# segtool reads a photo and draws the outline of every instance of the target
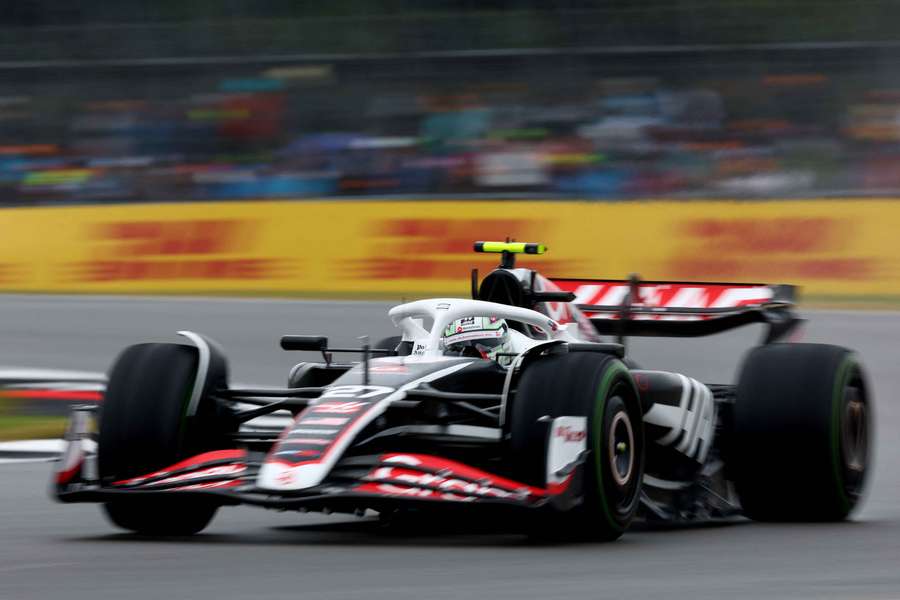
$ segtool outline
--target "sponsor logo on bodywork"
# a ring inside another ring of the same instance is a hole
[[[381,373],[400,374],[407,373],[408,369],[405,365],[399,364],[373,364],[369,367],[369,371],[373,373]]]
[[[568,486],[575,468],[581,459],[587,448],[587,418],[578,416],[564,416],[553,419],[549,434],[546,477],[547,489],[553,493],[560,493]]]
[[[554,436],[557,438],[561,438],[566,442],[582,442],[586,437],[586,431],[582,429],[574,429],[567,425],[559,425],[554,431]]]
[[[364,478],[366,482],[355,487],[353,491],[383,495],[467,502],[483,499],[510,499],[525,500],[529,498],[542,498],[545,494],[544,490],[506,479],[457,462],[433,456],[410,454],[390,454],[382,457],[382,464],[374,469]]]

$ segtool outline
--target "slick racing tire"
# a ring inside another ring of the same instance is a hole
[[[228,434],[237,428],[220,406],[210,398],[201,398],[195,416],[188,418],[185,413],[195,383],[198,355],[196,348],[178,344],[142,344],[131,346],[122,352],[112,367],[100,417],[98,447],[98,474],[103,485],[109,485],[116,481],[150,473],[202,452],[228,447]],[[106,514],[116,526],[147,535],[186,535],[198,532],[208,524],[218,507],[213,502],[174,497],[149,500],[137,497],[125,497],[104,504]]]
[[[733,416],[733,434],[727,455],[729,477],[734,481],[745,515],[756,521],[836,521],[845,519],[858,504],[866,482],[872,443],[872,406],[861,365],[851,351],[837,346],[814,344],[772,344],[752,349],[744,362],[738,381]]]
[[[526,517],[529,533],[540,539],[611,541],[621,536],[629,526],[638,507],[645,460],[645,448],[641,406],[635,385],[626,367],[620,360],[608,355],[585,352],[543,356],[524,368],[510,412],[510,460],[516,476],[522,481],[538,487],[546,486],[551,419],[562,416],[582,416],[587,418],[587,450],[582,469],[580,501],[566,510],[558,508],[551,500],[542,512]]]

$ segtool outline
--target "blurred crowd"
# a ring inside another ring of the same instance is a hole
[[[868,78],[866,69],[822,70],[812,52],[803,65],[771,72],[743,68],[703,70],[684,64],[670,74],[657,67],[608,73],[601,66],[609,57],[581,58],[577,68],[554,68],[553,61],[529,62],[526,70],[475,60],[460,60],[450,66],[424,62],[350,67],[332,62],[304,62],[235,68],[224,66],[191,70],[68,71],[9,79],[0,98],[0,186],[6,206],[52,203],[381,196],[536,196],[598,198],[782,197],[839,194],[896,194],[900,188],[900,92],[886,77]]]

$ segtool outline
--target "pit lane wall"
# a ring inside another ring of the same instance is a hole
[[[551,251],[543,257],[523,257],[520,263],[554,276],[623,277],[634,271],[649,279],[732,280],[799,283],[805,295],[821,298],[900,300],[900,200],[847,200],[792,201],[584,202],[561,201],[323,201],[166,204],[0,209],[0,291],[80,293],[195,293],[407,298],[425,295],[468,294],[469,268],[491,269],[498,257],[471,253],[472,240],[512,238],[546,243]]]

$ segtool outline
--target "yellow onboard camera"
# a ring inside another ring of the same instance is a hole
[[[544,244],[536,243],[508,242],[482,241],[474,242],[474,251],[484,253],[508,253],[515,254],[519,253],[532,254],[543,254],[548,250]]]

